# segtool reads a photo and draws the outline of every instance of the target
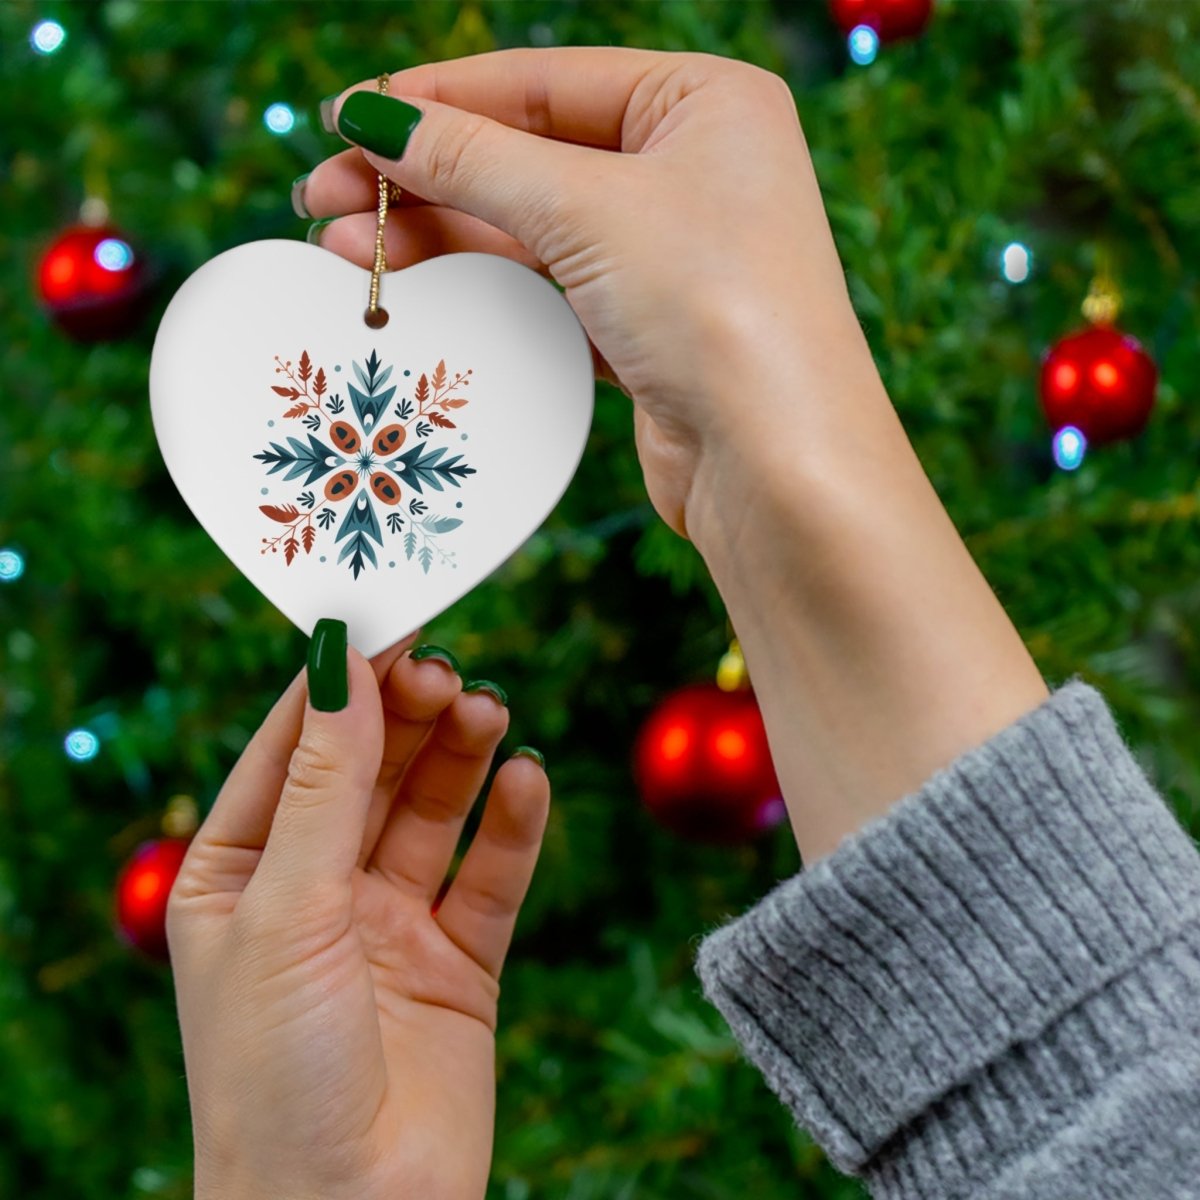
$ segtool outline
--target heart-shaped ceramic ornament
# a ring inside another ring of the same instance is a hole
[[[389,321],[377,330],[364,322],[370,273],[307,243],[271,239],[238,246],[205,263],[182,285],[163,315],[151,355],[150,390],[153,424],[165,462],[181,494],[216,543],[257,588],[307,635],[321,616],[345,619],[351,644],[370,657],[443,611],[507,559],[541,524],[568,486],[581,458],[593,412],[594,379],[587,337],[565,298],[536,272],[505,258],[478,253],[451,253],[381,277],[380,303]]]

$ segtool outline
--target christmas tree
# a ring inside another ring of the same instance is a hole
[[[257,238],[305,236],[288,203],[290,181],[342,146],[316,120],[318,99],[385,70],[513,45],[612,44],[734,55],[780,73],[792,86],[859,313],[898,413],[939,495],[1050,684],[1078,673],[1103,692],[1149,774],[1194,833],[1200,831],[1198,572],[1196,449],[1200,414],[1187,389],[1200,374],[1197,265],[1200,260],[1200,7],[1179,4],[940,0],[924,33],[893,42],[839,30],[823,0],[413,2],[395,4],[10,1],[1,8],[5,220],[0,230],[5,384],[0,421],[0,1192],[33,1200],[191,1197],[191,1135],[170,968],[140,955],[114,933],[113,882],[139,844],[158,835],[169,797],[194,795],[202,815],[255,726],[304,660],[307,640],[234,570],[179,499],[153,439],[146,374],[157,315],[183,278],[218,252]],[[800,866],[786,823],[757,841],[719,847],[685,840],[654,822],[639,801],[630,759],[639,728],[658,700],[689,682],[709,679],[730,639],[723,608],[695,550],[660,523],[643,492],[627,398],[599,383],[594,426],[577,478],[544,527],[488,581],[425,629],[425,639],[452,648],[472,676],[499,680],[511,695],[511,742],[544,749],[555,797],[545,849],[506,970],[499,1039],[499,1115],[491,1197],[656,1200],[861,1196],[790,1120],[702,997],[691,964],[697,938]],[[1050,428],[1038,400],[1044,352],[1084,324],[1079,305],[1098,278],[1120,291],[1120,329],[1136,335],[1160,372],[1154,407],[1142,433],[1092,447]],[[82,211],[106,236],[88,250],[138,286],[104,340],[74,340],[93,312],[63,311],[75,268],[38,266]]]

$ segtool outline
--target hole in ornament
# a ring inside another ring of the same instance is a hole
[[[373,329],[379,329],[385,326],[389,319],[389,314],[384,308],[378,308],[373,312],[368,308],[364,313],[364,321],[367,326]]]

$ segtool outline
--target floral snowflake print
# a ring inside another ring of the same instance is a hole
[[[258,505],[261,513],[284,528],[273,537],[262,537],[262,554],[282,552],[289,568],[301,553],[310,555],[322,534],[332,535],[333,548],[340,548],[336,563],[346,563],[356,580],[367,567],[378,568],[377,550],[395,538],[403,546],[405,560],[415,560],[427,574],[435,560],[454,567],[454,552],[444,550],[439,539],[463,525],[460,518],[432,513],[422,496],[459,488],[476,470],[437,439],[458,426],[448,413],[468,406],[462,390],[469,386],[472,370],[449,376],[444,360],[417,380],[411,397],[403,396],[388,412],[398,389],[391,366],[384,367],[373,348],[364,362],[351,361],[355,382],[346,381],[350,411],[339,394],[328,394],[330,381],[323,367],[315,368],[306,349],[295,365],[276,356],[276,373],[289,381],[271,387],[288,404],[281,418],[298,421],[306,431],[305,437],[287,436],[252,457],[264,464],[268,476],[281,475],[283,481],[299,481],[303,488],[292,503]]]

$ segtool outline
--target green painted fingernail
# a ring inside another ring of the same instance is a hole
[[[304,189],[310,173],[304,173],[296,178],[292,183],[290,197],[293,210],[300,219],[312,220],[312,215],[307,209],[304,197]]]
[[[461,674],[461,668],[456,658],[449,650],[430,644],[426,644],[418,647],[410,652],[410,658],[417,661],[432,659],[446,663],[456,673]]]
[[[466,683],[462,690],[467,693],[486,692],[490,694],[502,705],[508,706],[508,696],[504,689],[495,682],[487,680],[477,680]]]
[[[401,100],[370,91],[355,91],[343,103],[337,119],[337,130],[346,139],[385,158],[397,160],[402,156],[412,133],[423,115],[419,109]]]
[[[347,625],[342,620],[323,618],[316,623],[310,642],[307,664],[307,676],[310,701],[314,709],[328,712],[339,711],[347,706],[348,700]]]
[[[310,244],[319,246],[323,228],[337,218],[326,218],[314,222],[310,225],[306,235],[306,241]]]
[[[537,762],[538,765],[544,769],[545,765],[544,756],[535,748],[528,746],[519,746],[513,753],[513,757],[522,756],[530,758]]]
[[[338,92],[328,96],[322,99],[319,104],[319,112],[321,124],[325,131],[332,134],[336,132],[333,117],[333,105],[337,98],[342,93]]]

